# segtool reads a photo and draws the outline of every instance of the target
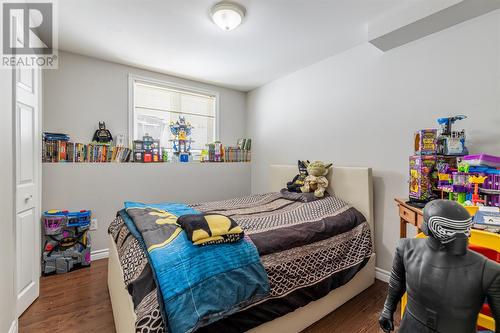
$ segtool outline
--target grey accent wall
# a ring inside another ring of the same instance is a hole
[[[0,69],[0,150],[2,157],[0,168],[0,238],[1,267],[0,272],[0,332],[8,332],[12,324],[16,319],[16,297],[14,285],[15,261],[16,261],[15,250],[14,217],[14,177],[13,162],[14,158],[13,145],[13,124],[12,71],[5,69]]]
[[[375,242],[378,267],[390,271],[394,248],[399,236],[399,220],[393,197],[408,197],[408,157],[412,152],[413,132],[418,129],[437,127],[436,117],[466,113],[470,118],[456,124],[456,128],[466,128],[469,151],[500,155],[500,10],[482,16],[384,53],[369,43],[364,44],[305,68],[250,92],[247,99],[247,135],[253,138],[252,192],[264,192],[268,181],[268,165],[273,164],[295,164],[297,159],[318,159],[330,161],[339,166],[368,166],[374,169]]]

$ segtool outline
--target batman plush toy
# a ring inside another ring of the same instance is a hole
[[[305,179],[308,175],[307,168],[310,162],[308,160],[304,161],[298,160],[298,168],[299,172],[291,181],[287,183],[287,187],[288,191],[300,193],[301,192],[301,188],[304,184]]]

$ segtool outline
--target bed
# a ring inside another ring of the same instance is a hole
[[[248,331],[253,333],[278,331],[289,332],[300,332],[373,284],[375,276],[375,252],[370,257],[366,259],[362,266],[348,282],[331,291],[324,296],[275,319],[266,322]],[[372,172],[370,168],[334,167],[329,175],[331,187],[327,190],[346,202],[363,214],[373,234]],[[114,238],[110,234],[109,245],[108,286],[113,310],[116,330],[120,333],[129,333],[136,332],[136,323],[137,317],[134,311],[134,304],[131,297],[126,288],[122,266]],[[270,170],[270,177],[271,181],[269,190],[275,192],[280,190],[286,182],[296,174],[296,167],[285,165],[271,165]]]

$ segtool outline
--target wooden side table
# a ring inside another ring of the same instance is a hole
[[[407,236],[406,228],[406,224],[410,224],[418,228],[418,232],[421,232],[421,228],[423,221],[423,213],[421,209],[411,206],[407,204],[405,199],[395,198],[395,201],[398,207],[400,220],[400,238],[406,238]]]

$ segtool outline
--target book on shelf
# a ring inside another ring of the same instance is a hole
[[[224,148],[224,161],[227,162],[249,162],[251,159],[251,152],[248,150],[241,149],[237,147],[232,147],[228,146]]]
[[[84,144],[82,143],[77,143],[61,140],[46,140],[43,142],[42,153],[42,162],[52,163],[63,162],[70,162],[81,163],[85,162],[92,163],[121,162],[128,162],[131,154],[131,149],[124,147],[112,146],[111,144],[95,143]]]

